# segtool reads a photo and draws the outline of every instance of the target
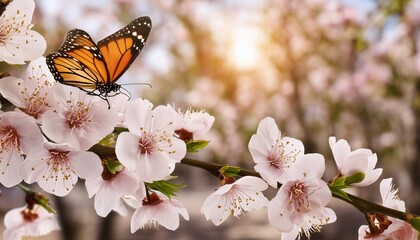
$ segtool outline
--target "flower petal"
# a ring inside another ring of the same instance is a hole
[[[351,151],[350,146],[347,141],[342,139],[336,142],[336,138],[334,137],[330,137],[329,140],[329,144],[331,149],[336,163],[338,168],[340,169],[344,161],[350,153]]]
[[[103,184],[100,188],[95,197],[94,206],[95,209],[97,214],[102,217],[106,217],[118,203],[119,199],[119,195],[112,191],[111,187],[107,184]]]
[[[101,174],[102,172],[102,166],[100,158],[95,153],[91,152],[74,152],[70,157],[73,167],[74,172],[81,178],[85,179],[90,176],[96,176]]]
[[[140,139],[138,136],[134,135],[129,132],[122,132],[124,133],[120,133],[117,139],[115,149],[117,158],[128,170],[132,171],[136,170],[137,166],[136,163],[140,154],[140,152],[138,144]]]
[[[9,188],[14,186],[18,184],[22,181],[22,178],[20,174],[20,167],[23,162],[23,158],[14,150],[4,152],[0,154],[0,183]]]
[[[267,142],[272,143],[274,143],[276,140],[281,138],[281,134],[274,119],[270,117],[267,117],[260,121],[260,122],[257,129],[257,135],[261,135],[264,139],[267,139]]]
[[[150,101],[142,99],[136,99],[129,103],[126,110],[126,120],[127,126],[130,132],[136,135],[140,136],[142,133],[141,129],[148,131],[149,131],[151,126],[150,125],[152,117],[152,110],[151,110],[153,106],[150,102]]]

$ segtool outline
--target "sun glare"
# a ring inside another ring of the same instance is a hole
[[[262,47],[263,37],[262,33],[258,29],[249,27],[240,27],[234,29],[231,34],[230,39],[230,45],[228,57],[230,62],[239,69],[244,70],[248,70],[256,68],[258,64],[262,59]]]

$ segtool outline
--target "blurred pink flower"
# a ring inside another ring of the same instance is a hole
[[[46,192],[59,196],[66,196],[73,188],[77,182],[79,177],[85,179],[90,176],[99,175],[102,171],[101,160],[97,155],[91,152],[80,152],[73,148],[63,144],[45,143],[43,148],[32,149],[28,154],[20,169],[20,173],[25,181],[30,184],[36,182]]]
[[[33,60],[42,56],[46,49],[46,42],[43,36],[36,31],[30,30],[33,26],[31,23],[35,5],[34,0],[27,0],[25,1],[12,1],[7,5],[6,9],[0,17],[0,61],[4,61],[10,64],[24,64],[26,61]]]
[[[53,94],[50,92],[54,81],[52,76],[46,64],[44,56],[37,59],[32,61],[31,61],[27,68],[26,73],[27,78],[24,80],[12,77],[6,77],[0,80],[0,92],[2,96],[11,102],[17,109],[34,118],[40,122],[41,117],[44,112],[53,107],[55,103]]]
[[[268,188],[268,185],[260,178],[249,176],[245,176],[234,182],[223,185],[208,197],[203,204],[200,212],[206,216],[206,220],[210,220],[217,226],[223,223],[228,217],[232,215],[236,217],[244,212],[253,210],[254,209],[260,209],[266,206],[268,201],[266,197],[261,192]]]
[[[304,147],[301,141],[297,139],[287,137],[281,138],[281,134],[273,118],[265,117],[258,125],[257,133],[252,136],[248,146],[253,159],[256,164],[254,168],[269,185],[275,188],[277,187],[277,183],[283,183],[288,170],[296,161],[300,157],[304,155]]]
[[[178,228],[179,224],[179,215],[181,215],[185,220],[189,220],[189,216],[187,211],[183,204],[175,199],[170,199],[170,200],[166,197],[155,192],[154,192],[149,195],[149,200],[146,196],[142,202],[142,204],[134,213],[131,220],[131,233],[135,232],[140,228],[144,228],[148,225],[151,227],[161,225],[167,229],[174,231]]]
[[[19,169],[24,160],[22,154],[26,154],[30,151],[42,147],[43,137],[34,119],[22,113],[16,112],[4,112],[0,114],[0,183],[7,187],[11,187],[14,186],[22,181],[22,177],[19,171]]]
[[[329,142],[334,158],[341,176],[350,176],[356,173],[361,172],[365,173],[365,178],[361,182],[352,184],[352,185],[357,186],[366,186],[371,184],[377,180],[380,176],[382,172],[381,168],[375,168],[377,161],[377,155],[372,153],[372,151],[368,149],[359,149],[351,151],[350,147],[347,141],[341,138],[338,142],[335,137],[330,137]]]
[[[321,178],[325,169],[325,161],[323,156],[319,154],[306,154],[297,161],[289,171],[285,183],[282,185],[277,194],[268,204],[267,208],[269,221],[272,226],[282,232],[282,239],[295,239],[301,231],[309,238],[311,232],[319,231],[322,225],[331,223],[336,220],[336,216],[333,210],[324,207],[331,201],[332,195],[327,185]]]
[[[44,113],[42,117],[42,130],[52,141],[59,143],[64,143],[79,150],[83,151],[88,149],[98,142],[107,135],[113,131],[117,123],[117,112],[113,109],[108,109],[105,101],[95,96],[91,96],[77,88],[63,85],[64,84],[55,84],[52,88],[57,104],[56,109],[51,109]]]
[[[54,214],[48,212],[42,207],[38,205],[34,205],[34,210],[30,210],[26,207],[17,208],[13,209],[6,213],[4,220],[4,223],[6,228],[3,234],[3,240],[18,240],[25,239],[29,237],[37,237],[48,234],[52,231],[60,229],[58,222]]]
[[[139,176],[141,181],[150,182],[164,179],[172,173],[175,167],[175,163],[179,162],[186,156],[186,147],[185,142],[173,136],[179,118],[173,109],[165,106],[159,106],[152,110],[152,105],[149,101],[141,99],[137,99],[129,103],[126,113],[126,121],[129,131],[121,133],[118,137],[116,144],[116,154],[119,160],[128,170],[133,171]]]
[[[406,7],[405,10],[406,15],[409,22],[412,26],[418,26],[420,23],[420,2],[418,1],[410,1]]]
[[[393,239],[397,240],[401,239],[408,240],[414,240],[418,239],[418,232],[412,228],[410,224],[401,220],[394,218],[385,216],[386,221],[387,225],[385,229],[380,224],[376,227],[383,232],[376,234],[370,234],[368,225],[363,225],[358,229],[359,236],[359,240],[369,239],[376,240],[384,240]],[[395,188],[392,183],[392,178],[388,178],[382,180],[380,184],[380,191],[383,204],[386,207],[394,209],[401,211],[405,211],[405,205],[404,201],[400,200],[398,196],[398,189]]]

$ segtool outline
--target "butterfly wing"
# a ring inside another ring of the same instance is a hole
[[[139,54],[145,44],[152,26],[150,18],[146,16],[136,19],[122,29],[98,42],[98,46],[99,50],[102,55],[107,67],[109,75],[109,84],[112,84],[120,78],[121,76],[128,68]]]
[[[105,83],[109,82],[109,76],[106,64],[102,55],[98,48],[89,35],[89,34],[82,30],[78,29],[75,29],[68,32],[66,39],[61,48],[55,53],[49,54],[46,58],[46,62],[56,81],[65,84],[81,88],[82,90],[91,89],[95,90],[98,83]]]

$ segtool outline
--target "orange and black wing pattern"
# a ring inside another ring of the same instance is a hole
[[[78,29],[74,29],[69,32],[63,45],[58,51],[47,56],[46,62],[56,81],[68,85],[81,88],[83,90],[91,91],[96,89],[98,83],[104,83],[108,82],[109,77],[106,64],[97,46],[85,31]]]
[[[128,68],[139,54],[145,44],[152,26],[150,18],[146,16],[147,17],[141,17],[136,19],[122,29],[98,42],[98,47],[106,63],[109,75],[109,81],[112,83],[118,80],[121,76]]]
[[[46,62],[56,81],[61,83],[79,88],[91,94],[99,96],[105,100],[110,91],[118,91],[120,86],[115,83],[128,68],[139,54],[145,43],[151,29],[151,21],[149,17],[139,17],[125,27],[95,44],[95,43],[86,31],[75,29],[68,32],[66,39],[62,46],[57,52],[49,54],[46,58]]]

